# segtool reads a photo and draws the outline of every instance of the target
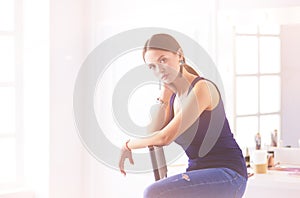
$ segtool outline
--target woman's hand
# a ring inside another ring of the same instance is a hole
[[[119,168],[121,173],[125,176],[126,176],[126,173],[124,169],[124,165],[126,158],[128,158],[130,163],[133,165],[134,163],[132,156],[132,152],[131,151],[128,147],[127,145],[128,141],[127,141],[123,147],[122,146],[121,153],[119,163]]]
[[[161,94],[160,98],[164,100],[168,101],[168,100],[171,96],[174,92],[175,93],[174,87],[172,85],[164,84],[163,85],[161,90]]]

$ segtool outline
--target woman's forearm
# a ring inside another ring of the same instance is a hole
[[[166,115],[165,117],[166,111],[166,105],[160,104],[156,104],[152,106],[150,110],[150,115],[151,119],[149,125],[147,127],[147,131],[150,135],[151,134],[156,131],[161,129],[165,126],[166,120]]]
[[[147,133],[152,134],[150,137],[137,139],[131,139],[127,144],[130,149],[134,149],[145,148],[149,146],[163,146],[169,144],[169,139],[165,133],[161,130],[169,123],[170,119],[169,110],[170,112],[170,106],[169,102],[171,97],[174,92],[171,88],[164,85],[162,88],[158,103],[152,106],[150,113],[151,119],[150,123],[147,127]]]
[[[145,148],[149,146],[162,146],[166,145],[165,139],[166,139],[161,131],[155,131],[152,136],[145,138],[134,139],[130,139],[130,140],[127,144],[127,146],[131,149],[136,149]]]

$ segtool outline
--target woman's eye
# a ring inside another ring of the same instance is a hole
[[[154,69],[155,67],[155,65],[151,64],[147,65],[149,66],[149,69]]]
[[[166,58],[162,58],[162,60],[161,58],[159,62],[162,64],[166,63]]]

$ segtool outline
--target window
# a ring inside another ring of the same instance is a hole
[[[234,130],[236,133],[236,138],[241,147],[254,147],[255,145],[254,137],[257,132],[261,133],[262,141],[262,146],[270,145],[271,137],[271,132],[276,129],[280,131],[281,109],[281,95],[280,86],[281,82],[280,51],[280,27],[277,25],[270,25],[268,26],[236,26],[234,29],[234,80],[235,105],[234,120]]]
[[[15,184],[20,181],[22,173],[21,151],[22,150],[20,140],[22,129],[22,86],[21,88],[22,70],[20,64],[20,48],[21,50],[20,41],[20,23],[17,11],[20,4],[19,0],[7,0],[5,1],[0,1],[0,110],[1,108],[0,115],[0,162],[0,186]]]

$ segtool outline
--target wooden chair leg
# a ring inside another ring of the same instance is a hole
[[[164,153],[163,147],[149,146],[149,150],[152,164],[155,181],[157,181],[163,178],[167,177],[167,168],[166,161]]]

